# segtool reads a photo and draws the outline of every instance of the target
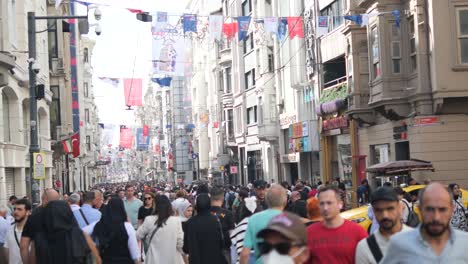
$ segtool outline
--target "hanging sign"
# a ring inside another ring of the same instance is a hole
[[[34,166],[33,169],[33,179],[38,180],[44,180],[45,178],[45,154],[43,153],[33,153]]]

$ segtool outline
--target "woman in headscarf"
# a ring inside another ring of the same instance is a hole
[[[182,229],[184,233],[184,235],[187,231],[187,221],[192,217],[193,213],[193,208],[191,203],[186,199],[182,200],[181,200],[176,203],[173,202],[172,205],[178,217],[179,217],[182,224]],[[182,258],[183,257],[185,262],[188,263],[188,259],[186,254],[182,254]]]
[[[187,231],[184,237],[184,252],[188,252],[190,264],[202,264],[207,263],[226,264],[228,263],[222,252],[223,250],[224,240],[221,225],[217,217],[210,213],[211,204],[210,197],[205,193],[197,195],[196,202],[196,208],[197,214],[188,220],[187,225]]]
[[[137,239],[144,240],[148,243],[149,247],[146,253],[146,258],[145,263],[183,263],[182,255],[183,239],[183,234],[181,222],[179,217],[173,216],[172,206],[168,198],[164,195],[156,196],[156,205],[154,215],[148,216],[146,218],[142,225],[137,229]]]
[[[127,222],[127,216],[122,199],[113,196],[105,208],[100,221],[96,222],[85,227],[83,231],[89,234],[93,237],[97,244],[104,263],[115,264],[129,264],[138,263],[140,256],[140,252],[134,229],[131,223]]]
[[[94,255],[97,264],[101,263],[101,259],[97,250],[90,237],[84,233],[79,227],[69,205],[64,201],[50,201],[44,209],[43,220],[44,231],[37,237],[36,248],[37,263],[44,264],[82,264],[86,263],[86,259],[90,252]]]

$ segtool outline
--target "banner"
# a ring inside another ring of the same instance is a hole
[[[197,19],[196,15],[188,14],[187,14],[183,16],[183,27],[184,33],[189,32],[197,32]]]
[[[76,133],[71,136],[72,148],[73,157],[75,158],[79,156],[80,156],[80,136],[79,132],[77,133]]]
[[[304,38],[304,33],[302,17],[288,17],[287,19],[289,34],[290,39],[292,39],[295,37]]]
[[[270,34],[272,33],[276,34],[278,29],[278,18],[276,17],[268,17],[264,19],[265,29],[266,33]]]
[[[143,128],[137,128],[137,150],[148,150],[148,149],[150,142],[150,136],[148,135],[145,136],[143,132]]]
[[[224,16],[218,15],[213,15],[209,16],[209,29],[211,38],[215,40],[221,40],[222,35],[223,17]]]
[[[224,35],[225,35],[228,40],[232,39],[237,32],[238,29],[237,22],[232,22],[234,23],[224,23],[222,27],[222,31]]]
[[[120,80],[119,78],[103,77],[98,77],[98,79],[106,83],[111,85],[116,88],[119,86]]]
[[[185,42],[183,34],[183,30],[179,23],[179,18],[172,16],[168,17],[158,13],[158,16],[162,16],[154,20],[152,29],[153,31],[152,50],[153,74],[162,74],[176,76],[184,76],[185,72]],[[157,22],[159,20],[165,22]]]
[[[131,78],[133,79],[124,79],[124,87],[125,105],[128,106],[142,106],[142,79],[135,79]]]
[[[284,41],[286,38],[287,34],[288,22],[287,18],[280,18],[278,21],[277,37],[280,41]]]
[[[129,128],[124,127],[120,129],[120,147],[123,148],[129,149],[132,148],[133,138],[132,133],[130,128]]]
[[[238,37],[239,41],[242,41],[246,39],[248,35],[247,34],[247,33],[249,29],[250,19],[251,19],[250,16],[243,16],[237,18],[238,24]]]

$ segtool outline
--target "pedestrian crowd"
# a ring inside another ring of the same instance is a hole
[[[368,204],[368,214],[373,223],[369,230],[343,216],[342,212],[350,208],[341,182],[316,186],[301,182],[291,187],[287,183],[277,184],[257,180],[246,186],[213,186],[202,182],[188,186],[163,183],[137,182],[122,184],[100,184],[85,192],[77,192],[61,195],[54,189],[46,189],[41,196],[42,204],[33,210],[29,199],[10,197],[8,205],[0,205],[0,263],[65,264],[103,263],[116,264],[154,263],[195,264],[261,264],[291,264],[414,263],[468,263],[468,251],[464,249],[468,241],[468,213],[461,199],[461,188],[456,184],[451,184],[447,187],[437,182],[430,183],[419,191],[419,196],[413,198],[401,188],[394,188],[386,184],[372,191],[365,180],[358,188],[358,199],[361,204]]]

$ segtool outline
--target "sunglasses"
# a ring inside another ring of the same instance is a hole
[[[280,254],[283,255],[288,255],[290,250],[293,245],[292,244],[288,242],[284,242],[275,244],[271,244],[266,242],[260,242],[259,241],[258,246],[260,253],[260,255],[263,255],[268,253],[274,249]]]
[[[152,197],[145,197],[144,200],[152,200]]]

